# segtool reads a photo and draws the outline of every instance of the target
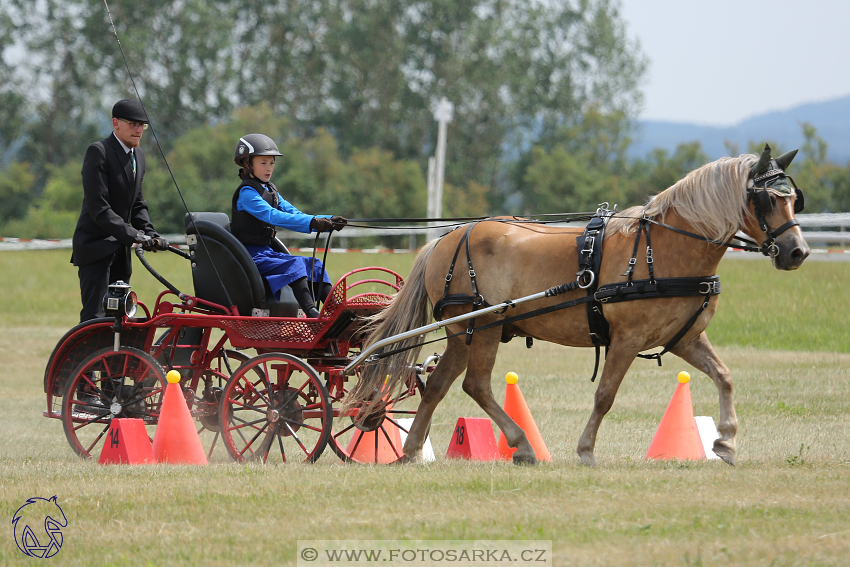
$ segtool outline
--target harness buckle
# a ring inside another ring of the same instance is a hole
[[[646,254],[646,261],[649,265],[653,263],[653,249],[648,246],[647,245]]]
[[[700,282],[699,286],[706,286],[706,290],[699,290],[699,293],[705,295],[713,294],[717,294],[717,286],[719,282],[715,281],[711,281],[709,282]]]
[[[598,293],[599,294],[601,290],[597,290],[594,294],[593,296],[595,301],[599,302],[600,303],[607,303],[608,299],[607,297],[601,297],[603,298],[598,297]]]
[[[474,269],[470,269],[468,273],[471,279],[476,277],[476,273],[475,273]]]
[[[593,231],[593,233],[588,235],[585,241],[585,247],[582,251],[582,254],[592,254],[595,241],[595,237],[596,231]]]
[[[446,283],[447,282],[450,282],[452,279],[452,274],[450,273],[448,273],[445,278]]]

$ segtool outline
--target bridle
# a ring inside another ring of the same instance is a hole
[[[766,218],[773,208],[771,192],[777,193],[784,198],[791,197],[791,187],[795,195],[794,208],[794,214],[798,214],[804,210],[804,194],[796,185],[793,179],[789,176],[777,165],[776,160],[771,160],[771,167],[763,173],[756,175],[755,170],[751,170],[747,186],[747,200],[753,202],[753,210],[760,227],[767,237],[758,250],[767,257],[775,258],[779,253],[779,248],[776,244],[776,238],[789,229],[800,224],[796,218],[791,219],[774,230],[770,228]],[[790,181],[790,187],[785,180]]]

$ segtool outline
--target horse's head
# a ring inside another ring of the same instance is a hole
[[[785,170],[796,155],[797,150],[792,150],[772,160],[770,146],[766,144],[764,150],[750,172],[747,188],[747,203],[748,213],[742,230],[760,244],[762,253],[771,257],[777,269],[790,270],[797,269],[809,254],[810,249],[803,238],[795,215],[804,209],[804,195]]]

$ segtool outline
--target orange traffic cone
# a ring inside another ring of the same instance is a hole
[[[167,384],[153,443],[153,450],[157,463],[184,464],[207,464],[207,460],[193,421],[181,389],[179,385],[180,373],[175,370],[170,370],[167,375]]]
[[[119,418],[111,421],[106,441],[103,446],[99,460],[99,464],[152,464],[156,462],[150,440],[143,420],[136,418]]]
[[[446,454],[446,458],[488,461],[498,460],[500,456],[490,420],[486,418],[460,417],[457,422],[451,441]]]
[[[648,459],[659,459],[698,460],[707,458],[694,418],[693,409],[689,385],[690,375],[686,372],[679,372],[678,377],[679,383],[657,429],[654,437],[645,456]]]
[[[507,384],[505,396],[504,409],[508,415],[523,429],[536,454],[537,460],[552,461],[551,456],[545,444],[517,383],[518,375],[510,371],[505,378]],[[500,432],[498,443],[499,456],[505,460],[510,460],[515,449],[508,447],[504,434]]]
[[[354,433],[346,448],[349,458],[357,462],[363,463],[386,464],[394,462],[403,456],[403,445],[399,428],[393,421],[393,416],[391,412],[392,405],[388,405],[386,417],[381,426],[372,431],[364,431],[354,428]]]

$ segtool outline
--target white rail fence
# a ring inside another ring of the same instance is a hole
[[[850,213],[836,213],[832,214],[801,214],[797,216],[807,242],[813,249],[833,246],[842,247],[850,245]],[[403,229],[378,229],[350,227],[339,233],[335,233],[331,243],[332,249],[349,249],[359,239],[364,237],[395,236],[408,236],[407,249],[417,249],[417,236],[432,230],[427,227]],[[0,251],[13,250],[71,248],[71,239],[51,240],[23,239],[0,237]],[[282,230],[278,233],[280,239],[292,247],[312,245],[315,235],[309,235]],[[185,234],[164,235],[172,244],[185,244]],[[579,226],[577,222],[572,224],[556,224],[552,226]],[[323,236],[320,240],[320,246],[324,245],[325,240]]]

